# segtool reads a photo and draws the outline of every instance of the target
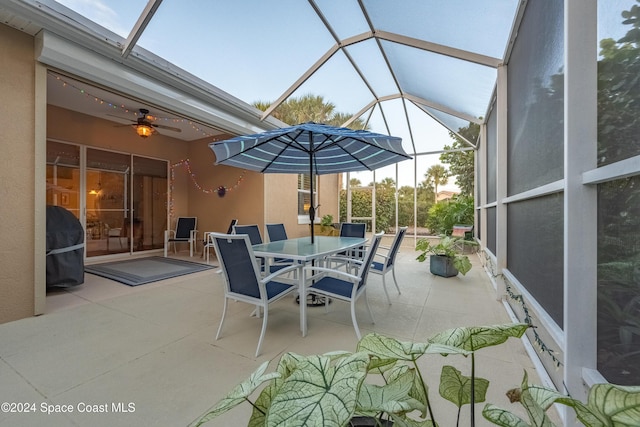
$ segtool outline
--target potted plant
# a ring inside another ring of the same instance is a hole
[[[333,225],[333,215],[327,214],[322,217],[319,225],[315,224],[314,227],[314,232],[316,235],[333,236],[337,236],[339,232]]]
[[[458,237],[442,236],[436,244],[425,238],[418,240],[416,247],[416,251],[421,251],[420,255],[416,258],[419,262],[424,262],[429,255],[430,261],[430,273],[444,277],[451,277],[456,276],[459,272],[464,275],[471,269],[472,265],[467,255],[460,252],[457,247]],[[465,241],[465,245],[477,245],[476,241]]]
[[[471,404],[472,426],[475,402],[483,402],[490,381],[474,377],[475,365],[473,353],[482,348],[503,343],[510,337],[522,337],[529,324],[512,324],[455,328],[440,333],[423,343],[403,342],[374,333],[364,336],[359,342],[355,352],[338,351],[319,355],[304,356],[289,352],[282,356],[274,372],[266,372],[269,362],[265,362],[248,378],[192,423],[192,427],[200,426],[243,402],[249,402],[254,408],[247,426],[265,426],[392,426],[433,427],[438,425],[429,397],[425,374],[421,372],[417,360],[425,354],[452,354],[471,355],[471,376],[467,377],[454,367],[446,365],[441,371],[439,392],[441,396],[458,407],[458,419],[462,405]],[[259,388],[263,388],[255,399],[249,399]]]
[[[439,395],[457,406],[457,427],[462,406],[469,403],[471,412],[470,425],[475,426],[474,404],[484,401],[489,384],[488,380],[475,377],[475,352],[483,348],[502,344],[511,337],[520,338],[531,325],[523,323],[453,328],[437,334],[425,343],[403,342],[374,333],[364,336],[358,344],[355,352],[332,352],[321,355],[303,356],[292,353],[283,354],[274,372],[266,373],[269,362],[265,362],[248,378],[192,423],[191,427],[199,426],[246,401],[254,407],[248,426],[307,426],[311,425],[356,426],[434,427],[438,424],[427,392],[434,387],[426,387],[424,375],[416,362],[422,355],[438,353],[443,355],[460,354],[470,358],[470,376],[465,376],[453,366],[443,366],[440,378]],[[637,426],[637,411],[640,404],[640,387],[597,384],[590,389],[587,404],[548,388],[529,384],[526,370],[521,387],[507,392],[512,402],[520,402],[529,418],[527,422],[511,412],[489,403],[485,405],[482,413],[485,419],[496,425],[506,427],[556,427],[545,412],[556,402],[573,408],[579,421],[588,427],[605,426],[628,427]],[[254,401],[249,398],[262,386],[262,390]]]

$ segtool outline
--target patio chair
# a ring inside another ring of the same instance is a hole
[[[274,302],[297,290],[297,286],[291,283],[287,283],[275,280],[280,276],[302,267],[298,265],[291,265],[263,278],[260,274],[260,268],[257,264],[251,245],[250,238],[245,234],[232,235],[212,232],[210,236],[215,248],[225,280],[225,296],[222,316],[216,336],[217,341],[220,336],[226,315],[229,299],[246,303],[256,306],[256,314],[259,318],[261,309],[263,320],[255,356],[259,356],[268,321],[269,304]]]
[[[340,230],[340,237],[358,237],[365,238],[366,224],[362,223],[342,223]],[[365,249],[362,245],[362,247],[352,249],[348,255],[354,257],[361,259],[364,257]]]
[[[286,240],[288,238],[284,224],[280,223],[275,224],[266,224],[267,233],[271,242],[276,241]]]
[[[378,253],[374,254],[382,261],[373,260],[370,268],[372,273],[377,274],[382,276],[383,289],[390,306],[391,302],[386,288],[385,277],[388,272],[391,271],[395,285],[399,294],[401,294],[395,274],[395,259],[408,227],[404,226],[405,227],[400,227],[390,247],[380,246],[378,250],[387,250],[386,254]]]
[[[206,263],[209,264],[210,256],[210,252],[209,254],[210,249],[214,248],[213,241],[208,236],[213,232],[204,232],[203,246],[203,250],[202,257],[205,258],[206,256]],[[233,234],[233,226],[237,224],[238,220],[236,219],[232,219],[226,234]]]
[[[253,224],[251,225],[238,225],[236,224],[232,226],[233,230],[233,234],[244,234],[248,235],[251,245],[261,244],[263,242],[258,225]]]
[[[269,241],[272,242],[286,240],[288,239],[286,231],[284,224],[280,223],[275,223],[273,224],[266,224],[267,233],[269,237]],[[286,258],[274,258],[273,263],[270,267],[270,271],[273,272],[279,269],[283,266],[289,265],[297,263],[294,260]],[[295,274],[297,272],[294,272],[294,277],[296,277]]]
[[[345,266],[348,272],[351,268],[350,260],[355,259],[362,260],[366,248],[362,246],[350,250],[346,252],[342,252],[332,257],[332,262],[335,269],[343,266]],[[366,224],[362,223],[341,223],[340,230],[340,237],[356,237],[365,238]]]
[[[167,257],[168,246],[173,243],[174,253],[176,253],[176,243],[188,243],[190,250],[190,256],[193,256],[194,247],[197,243],[197,217],[178,217],[176,221],[176,226],[175,230],[165,230],[164,237],[164,257]]]
[[[248,235],[251,245],[262,244],[263,242],[258,225],[254,224],[250,225],[238,225],[236,224],[232,226],[233,230],[233,234],[244,234]],[[264,272],[265,265],[266,261],[263,257],[256,257],[260,262],[260,271]]]
[[[352,260],[351,262],[359,264],[358,274],[354,275],[346,272],[325,267],[304,267],[305,272],[307,272],[307,279],[310,284],[306,284],[308,293],[325,296],[325,308],[328,307],[329,298],[349,302],[351,307],[351,315],[354,328],[358,339],[362,337],[357,323],[355,309],[355,303],[360,297],[364,297],[372,323],[375,323],[366,295],[367,278],[371,263],[380,243],[383,233],[381,232],[373,236],[369,247],[363,260]]]

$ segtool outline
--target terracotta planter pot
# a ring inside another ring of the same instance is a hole
[[[314,224],[314,234],[317,236],[339,236],[339,230],[336,229],[332,226],[325,226],[317,224]]]
[[[458,271],[453,265],[453,259],[449,257],[442,255],[430,255],[430,272],[435,275],[443,277],[453,277],[458,275]]]

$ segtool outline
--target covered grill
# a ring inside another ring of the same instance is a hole
[[[66,288],[76,286],[84,283],[84,230],[80,222],[70,211],[58,206],[47,206],[46,213],[46,283],[47,289],[56,288]]]

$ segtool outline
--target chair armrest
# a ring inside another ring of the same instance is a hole
[[[373,255],[375,260],[375,256],[376,257],[384,259],[385,263],[389,258],[389,255],[381,254],[377,253]]]
[[[378,250],[383,250],[390,251],[391,249],[391,247],[389,246],[385,246],[379,245],[378,248]]]
[[[196,241],[197,237],[198,230],[195,229],[190,231],[190,240],[195,241]]]
[[[346,272],[329,268],[323,267],[319,267],[312,266],[308,267],[304,267],[304,270],[307,271],[323,273],[328,273],[334,276],[338,276],[354,283],[358,283],[360,281],[360,277]],[[312,274],[313,277],[316,274]],[[308,278],[312,280],[312,277]]]
[[[275,272],[268,275],[262,278],[261,281],[264,283],[266,283],[274,279],[274,278],[289,272],[297,269],[301,269],[302,265],[301,264],[297,264],[295,265],[291,265],[287,267],[280,269]]]
[[[359,259],[346,256],[328,256],[330,257],[326,257],[322,260],[327,261],[335,261],[342,262],[346,261],[357,265],[361,265],[365,262],[364,261]]]
[[[210,242],[209,236],[210,236],[212,232],[205,231],[204,233],[203,231],[203,243],[206,245],[211,244],[209,243],[213,244],[213,243],[212,239]]]
[[[164,234],[165,238],[165,241],[171,238],[173,237],[171,236],[175,236],[175,230],[165,230]]]

